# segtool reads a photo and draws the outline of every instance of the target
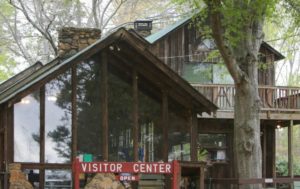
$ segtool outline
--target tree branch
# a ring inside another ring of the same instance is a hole
[[[38,31],[39,31],[40,34],[45,37],[45,39],[49,42],[51,46],[54,51],[55,55],[57,55],[57,48],[54,41],[53,41],[52,37],[49,32],[45,31],[36,24],[30,17],[22,1],[20,0],[17,1],[19,2],[21,7],[19,7],[16,5],[11,1],[10,2],[11,5],[14,6],[14,7],[22,12],[28,22]]]
[[[108,1],[103,10],[102,13],[100,20],[100,24],[98,24],[102,27],[100,28],[105,28],[103,27],[102,26],[102,22],[103,24],[104,17],[108,8],[112,2],[112,0]]]
[[[99,28],[100,25],[99,24],[98,16],[97,9],[97,3],[98,5],[97,1],[99,0],[93,0],[92,3],[92,12],[96,28]]]
[[[17,53],[16,50],[8,47],[10,50],[11,51],[16,54],[21,55],[28,63],[29,61],[29,64],[33,63],[32,57],[25,51],[25,48],[24,48],[22,43],[21,43],[17,34],[17,31],[14,29],[13,28],[10,24],[6,16],[0,12],[0,16],[2,17],[10,32],[17,46],[20,51],[20,53]],[[16,24],[16,19],[15,22]],[[16,26],[15,28],[17,28]]]
[[[245,76],[244,72],[240,69],[236,61],[232,56],[232,53],[230,49],[226,46],[224,36],[223,30],[221,22],[221,13],[218,9],[221,5],[221,1],[219,0],[204,0],[207,5],[209,10],[209,14],[211,19],[210,22],[212,30],[212,35],[221,54],[224,60],[224,62],[227,67],[229,72],[233,78],[236,84],[240,83]]]
[[[119,4],[115,10],[113,12],[102,26],[102,28],[105,28],[109,22],[111,20],[121,7],[127,0],[121,0],[120,4]]]

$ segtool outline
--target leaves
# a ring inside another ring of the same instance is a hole
[[[4,81],[13,75],[13,71],[16,66],[16,62],[4,52],[0,52],[0,82],[3,81]]]

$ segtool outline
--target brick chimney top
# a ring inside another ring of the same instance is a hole
[[[94,28],[81,28],[67,27],[63,27],[65,28],[61,28],[58,32],[58,51],[59,57],[66,58],[71,56],[75,54],[86,47],[92,44],[101,37],[101,30]]]

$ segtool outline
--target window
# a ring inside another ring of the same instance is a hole
[[[210,83],[217,84],[233,84],[234,82],[225,65],[220,63],[216,64],[208,63],[185,63],[184,65],[183,78],[185,78],[188,82],[192,83],[207,84],[212,84]]]
[[[71,171],[67,170],[45,170],[45,187],[43,188],[48,189],[56,188],[59,189],[61,188],[66,189],[71,189],[72,187],[72,176]]]
[[[212,83],[212,64],[206,63],[185,63],[184,65],[183,74],[183,78],[185,78],[188,82],[192,83],[196,83],[207,84]]]
[[[45,162],[50,163],[65,163],[70,162],[71,152],[71,93],[71,74],[69,70],[67,72],[59,76],[45,85]]]
[[[227,151],[227,141],[226,134],[198,134],[198,140],[199,144],[198,153],[198,159],[204,160],[205,159],[209,161],[226,161],[227,159],[226,155]]]
[[[14,104],[14,162],[40,162],[39,152],[40,154],[40,106],[39,91],[37,91],[21,99],[18,103]]]
[[[140,128],[139,145],[139,149],[138,154],[141,161],[153,162],[154,161],[161,161],[163,158],[163,151],[162,145],[163,147],[162,132],[162,126],[160,121],[161,117],[161,104],[155,99],[149,96],[148,92],[139,90],[138,96],[139,100],[139,124]],[[143,80],[141,75],[139,75],[139,81]],[[141,86],[143,84],[141,81]]]
[[[94,160],[98,160],[102,159],[102,130],[101,107],[101,85],[100,70],[101,66],[100,62],[96,62],[92,59],[81,63],[77,65],[77,115],[78,137],[78,154],[92,154]]]
[[[234,82],[232,78],[225,65],[220,63],[216,64],[214,64],[213,67],[213,83],[216,84],[234,84]]]
[[[139,159],[142,161],[146,159],[151,162],[152,161],[154,161],[154,126],[153,122],[149,122],[151,123],[141,125],[141,132],[140,130],[141,136],[141,140],[139,148]],[[144,149],[146,149],[148,153],[145,154]],[[143,157],[146,155],[148,155],[148,157]]]
[[[176,145],[172,146],[172,152],[169,156],[169,159],[176,160],[180,160],[189,161],[190,159],[190,143],[183,143]]]
[[[169,112],[169,131],[168,129],[169,152],[168,157],[169,161],[176,160],[181,160],[190,161],[190,131],[188,125],[187,127],[187,122],[184,118],[179,116],[173,112]]]
[[[133,161],[133,147],[132,124],[132,107],[133,102],[132,97],[132,87],[129,83],[122,79],[118,76],[109,72],[108,75],[108,105],[109,127],[108,131],[109,141],[108,147],[109,151],[109,161]],[[111,70],[115,68],[110,67]]]

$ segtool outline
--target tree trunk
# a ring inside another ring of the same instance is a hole
[[[246,178],[250,179],[253,178],[262,178],[262,156],[260,140],[260,121],[259,117],[260,103],[258,92],[257,67],[257,63],[253,61],[247,61],[242,62],[243,65],[247,65],[244,71],[248,75],[248,79],[243,78],[241,82],[235,85],[236,89],[235,99],[234,134],[234,146],[237,175],[236,176],[241,179]],[[261,184],[253,185],[243,185],[239,188],[246,189],[257,189],[261,188]]]

